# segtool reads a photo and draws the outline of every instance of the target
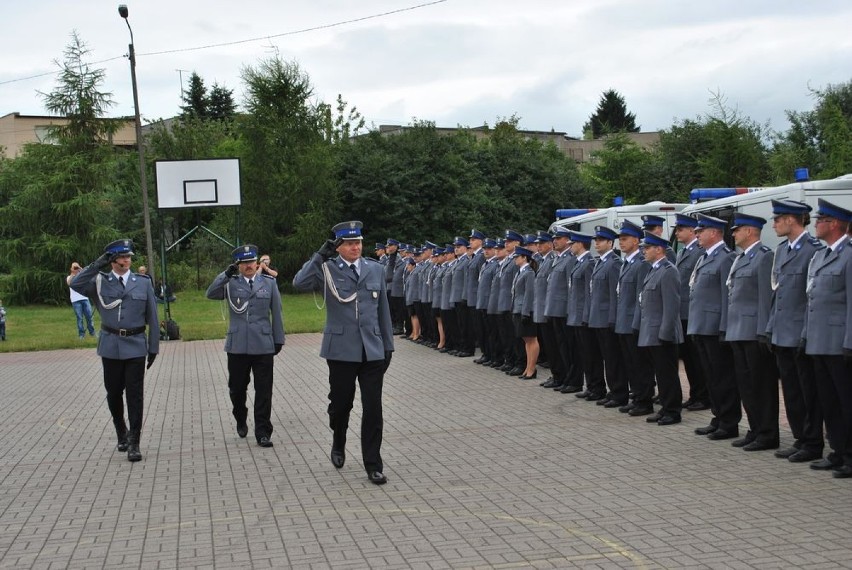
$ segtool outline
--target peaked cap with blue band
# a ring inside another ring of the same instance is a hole
[[[114,256],[127,255],[134,255],[133,248],[133,242],[129,239],[122,239],[109,243],[104,249],[104,253],[108,253]]]
[[[386,241],[386,246],[393,246],[391,245],[399,246],[401,245],[399,241],[395,239],[389,237]]]
[[[362,239],[362,233],[363,223],[359,221],[349,221],[340,223],[334,226],[332,230],[336,238],[346,240],[355,240]]]
[[[737,212],[734,216],[733,222],[731,226],[731,230],[744,226],[749,226],[762,229],[767,220],[761,217],[751,215],[743,213]]]
[[[504,237],[506,241],[516,241],[522,243],[524,242],[524,237],[519,233],[510,229],[506,229]]]
[[[619,236],[625,235],[635,237],[639,239],[643,239],[643,231],[641,227],[634,223],[628,220],[623,220],[619,233]]]
[[[460,236],[456,236],[453,241],[453,246],[458,246],[469,247],[469,243],[467,239],[463,237]]]
[[[553,238],[551,234],[545,231],[541,230],[537,232],[535,243],[551,242]]]
[[[613,241],[617,239],[618,235],[615,231],[605,226],[595,226],[595,232],[594,237],[597,239],[603,239]]]
[[[256,261],[258,258],[258,247],[253,244],[245,244],[236,248],[232,251],[232,255],[234,262],[238,263],[250,261]]]
[[[810,212],[814,209],[809,205],[802,202],[791,200],[771,200],[773,211],[773,215],[802,215]]]
[[[644,228],[663,226],[666,220],[662,217],[654,215],[642,215],[643,225]]]
[[[669,243],[665,239],[650,232],[645,231],[643,239],[641,243],[642,247],[655,246],[663,248],[668,247]]]
[[[488,249],[497,247],[497,241],[494,239],[490,238],[486,238],[483,242],[483,247]]]
[[[582,233],[573,231],[569,231],[569,240],[572,242],[580,242],[589,245],[593,239],[592,235]]]
[[[830,217],[847,223],[852,221],[852,212],[825,200],[820,198],[818,200],[817,217]]]
[[[696,213],[697,223],[697,229],[703,229],[708,228],[723,231],[727,224],[725,220],[710,216],[700,213]]]
[[[525,247],[516,246],[512,256],[513,258],[523,256],[530,258],[534,257],[533,256],[533,252]]]
[[[472,229],[470,234],[469,239],[478,239],[483,240],[486,238],[485,234],[478,230],[474,229]]]
[[[570,232],[571,231],[566,228],[561,226],[554,229],[553,234],[553,238],[560,237],[570,237]]]
[[[676,215],[676,226],[681,226],[695,228],[698,224],[697,219],[689,215],[678,213]]]

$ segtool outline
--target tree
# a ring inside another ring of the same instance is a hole
[[[214,83],[211,89],[208,101],[208,118],[215,120],[225,120],[232,119],[236,110],[236,105],[233,99],[233,91]]]
[[[656,162],[653,153],[646,150],[620,133],[607,138],[604,144],[604,148],[596,153],[592,161],[583,165],[581,172],[584,181],[602,197],[602,203],[589,205],[608,206],[612,204],[615,197],[623,197],[625,205],[636,204],[644,204],[653,200],[664,200],[654,179]]]
[[[189,86],[182,94],[182,99],[184,103],[181,107],[181,118],[187,118],[207,119],[208,115],[208,107],[209,101],[207,91],[203,80],[197,73],[193,72],[190,77]]]
[[[606,134],[622,132],[639,132],[640,127],[635,124],[636,116],[632,113],[627,112],[625,100],[617,91],[611,89],[604,92],[596,110],[590,117],[589,121],[584,124],[583,131],[586,138],[600,138]]]

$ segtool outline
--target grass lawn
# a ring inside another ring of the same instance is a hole
[[[57,307],[34,305],[18,307],[6,305],[7,315],[7,340],[0,343],[0,352],[32,351],[71,348],[91,348],[96,346],[97,340],[87,336],[86,340],[78,340],[75,316],[70,304],[65,306]],[[204,295],[204,291],[183,291],[177,295],[177,301],[170,304],[171,317],[179,324],[182,340],[224,339],[227,328],[228,311],[225,302],[208,300]],[[322,296],[310,294],[283,295],[282,300],[285,329],[286,333],[318,332],[322,330],[325,319],[325,310],[317,310],[316,303],[322,304]],[[164,320],[165,305],[159,305],[159,319]],[[95,329],[99,330],[100,320],[95,310]]]

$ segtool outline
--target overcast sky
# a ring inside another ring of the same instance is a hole
[[[578,136],[605,89],[620,91],[644,132],[666,128],[676,120],[707,114],[711,92],[721,92],[742,114],[781,131],[787,128],[784,110],[808,110],[814,105],[809,89],[852,80],[852,2],[845,0],[714,0],[447,0],[379,17],[301,33],[292,33],[416,6],[431,0],[170,0],[127,1],[135,39],[142,120],[173,116],[179,111],[181,84],[195,70],[210,87],[214,81],[233,90],[236,102],[244,100],[240,71],[276,54],[297,62],[313,81],[316,97],[331,104],[339,93],[364,115],[368,125],[408,124],[414,119],[435,121],[439,126],[476,126],[516,114],[523,129],[563,131]],[[50,92],[56,83],[54,59],[59,61],[74,29],[91,50],[91,60],[107,71],[103,90],[113,93],[112,117],[134,114],[127,51],[129,32],[117,12],[118,2],[103,0],[3,1],[0,41],[0,113],[46,114],[38,91]],[[243,41],[234,45],[193,50],[188,48]]]

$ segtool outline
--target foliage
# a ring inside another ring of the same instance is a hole
[[[213,120],[229,120],[233,118],[236,108],[233,98],[233,91],[214,83],[209,93],[201,77],[194,72],[190,75],[189,86],[182,94],[181,119]]]
[[[603,93],[596,110],[582,128],[586,138],[598,139],[607,134],[623,132],[640,132],[640,127],[635,124],[636,116],[632,113],[627,112],[626,103],[624,97],[614,90],[610,89]]]
[[[612,205],[614,197],[623,197],[625,205],[634,204],[644,204],[651,201],[665,199],[659,195],[659,190],[654,178],[655,167],[657,162],[653,153],[644,149],[622,133],[607,137],[602,150],[595,153],[594,160],[584,165],[580,170],[585,183],[596,190],[603,200],[596,205],[603,206]]]

